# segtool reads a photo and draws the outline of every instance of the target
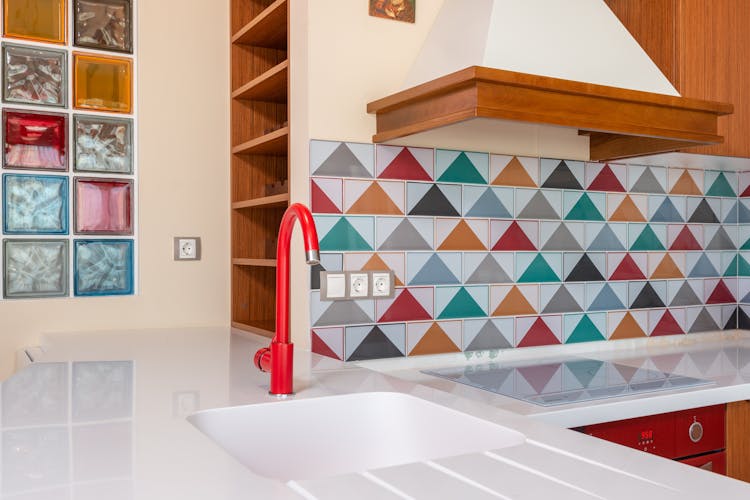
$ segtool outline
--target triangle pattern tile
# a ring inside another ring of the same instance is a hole
[[[702,254],[690,272],[689,275],[690,278],[711,277],[718,276],[719,274],[715,267],[707,256],[706,254]]]
[[[311,333],[311,351],[317,354],[329,357],[334,359],[343,360],[342,352],[336,352],[342,350],[343,346],[342,344],[340,348],[335,350],[330,344],[323,339],[321,334],[313,330]]]
[[[684,226],[680,231],[680,232],[673,242],[670,248],[670,251],[681,250],[702,250],[701,246],[698,242],[693,234],[688,227],[689,226]]]
[[[646,278],[643,272],[632,258],[630,254],[626,254],[623,259],[618,265],[615,270],[609,278],[611,280],[637,280]]]
[[[512,344],[508,341],[492,320],[487,320],[476,335],[471,341],[465,350],[468,351],[498,349],[512,348]]]
[[[492,188],[487,188],[465,215],[468,217],[479,217],[502,218],[513,218],[509,211],[497,196]]]
[[[405,146],[388,165],[378,177],[382,178],[404,180],[412,180],[431,181],[432,179],[430,175],[421,164],[410,150]]]
[[[371,251],[372,247],[352,225],[347,219],[342,217],[326,234],[319,242],[320,251]]]
[[[701,309],[701,310],[693,323],[690,327],[688,333],[693,333],[709,331],[716,330],[720,329],[716,322],[705,307]]]
[[[376,253],[358,270],[367,271],[379,271],[386,270],[391,268],[382,258],[381,256]],[[395,286],[402,287],[404,286],[404,284],[395,272],[394,274]]]
[[[354,349],[352,353],[347,359],[347,361],[357,361],[377,359],[397,357],[401,357],[405,355],[378,326],[375,326],[365,337],[359,345]]]
[[[311,182],[311,211],[315,213],[331,213],[338,214],[342,213],[341,207],[334,202],[319,184],[320,180],[313,179]]]
[[[589,316],[584,314],[581,319],[575,327],[566,341],[566,344],[606,340],[605,335],[598,329]]]
[[[402,289],[401,293],[396,297],[384,313],[380,317],[377,321],[382,322],[415,321],[432,319],[431,315],[415,297],[409,289]]]
[[[513,281],[503,268],[502,268],[491,254],[487,254],[479,265],[469,277],[466,281],[467,284],[500,283],[512,282]]]
[[[513,286],[506,296],[501,301],[493,312],[491,316],[514,316],[530,314],[536,314],[536,311],[523,294],[516,286]]]
[[[461,152],[451,163],[448,167],[437,180],[441,182],[472,183],[483,184],[487,183],[485,179],[465,152]]]
[[[589,251],[621,251],[626,249],[621,240],[617,236],[609,225],[604,225],[599,233],[590,244],[588,248]]]
[[[741,200],[738,204],[738,222],[741,224],[746,223],[750,223],[750,209]]]
[[[666,310],[653,329],[650,336],[652,337],[683,334],[685,333],[669,310]]]
[[[589,190],[596,191],[619,192],[625,192],[625,188],[612,170],[608,163],[602,169],[587,188]]]
[[[360,306],[356,301],[333,301],[328,309],[319,317],[313,326],[322,326],[369,323],[373,320]]]
[[[739,221],[739,207],[740,203],[736,201],[728,211],[727,211],[723,221],[724,224],[737,224]]]
[[[737,275],[739,276],[746,277],[750,276],[750,264],[742,255],[738,255],[735,257],[736,263],[735,269],[737,269]],[[732,269],[732,265],[730,264],[729,268]]]
[[[577,202],[571,209],[565,217],[565,220],[601,221],[605,221],[605,218],[594,204],[588,194],[584,192]]]
[[[425,355],[446,353],[455,352],[461,352],[460,348],[455,344],[438,323],[433,323],[409,353],[409,355]]]
[[[575,265],[571,271],[565,279],[566,282],[600,281],[605,281],[605,278],[600,271],[591,260],[587,254],[583,254],[580,260]]]
[[[591,311],[600,311],[624,309],[625,305],[606,282],[601,290],[588,308]]]
[[[684,278],[683,274],[670,255],[666,253],[663,258],[654,271],[651,276],[651,279],[663,279]]]
[[[432,250],[432,245],[428,242],[423,237],[408,219],[403,219],[385,241],[380,245],[379,250]]]
[[[736,248],[734,243],[726,232],[724,228],[720,226],[715,234],[709,243],[706,247],[706,250],[735,250]]]
[[[486,316],[486,313],[465,288],[461,287],[456,294],[439,314],[438,319],[447,319],[460,318],[479,317]]]
[[[723,330],[732,330],[737,328],[738,322],[738,317],[739,307],[735,307],[728,319],[724,323]]]
[[[631,338],[647,337],[646,333],[635,319],[630,312],[627,312],[619,324],[614,330],[612,334],[610,335],[609,340],[615,340]]]
[[[692,214],[690,216],[688,222],[695,223],[718,223],[720,222],[717,216],[705,198],[703,198],[696,207]]]
[[[684,282],[680,287],[678,291],[672,299],[670,303],[670,307],[683,306],[702,305],[702,300],[695,292],[688,282]]]
[[[545,196],[542,191],[537,191],[526,205],[520,212],[517,217],[524,219],[559,219],[560,215],[555,210]]]
[[[451,270],[440,257],[440,255],[436,253],[431,255],[422,267],[409,282],[410,285],[426,285],[449,284],[460,284],[460,279]]]
[[[630,251],[663,251],[665,248],[662,242],[654,232],[651,226],[647,224],[631,246]]]
[[[682,216],[678,211],[669,197],[665,197],[662,203],[657,210],[656,210],[651,218],[651,222],[685,222]]]
[[[352,205],[347,211],[347,214],[367,214],[390,215],[403,215],[403,212],[394,202],[379,183],[373,182]]]
[[[650,282],[647,282],[641,290],[630,306],[631,309],[666,307],[660,296],[652,286]]]
[[[664,188],[654,174],[650,167],[647,166],[639,178],[633,185],[630,190],[633,192],[662,194],[665,193]]]
[[[341,142],[336,148],[321,164],[313,173],[313,175],[321,176],[342,177],[354,177],[371,178],[372,174],[368,169],[352,151],[346,143]]]
[[[575,312],[580,312],[583,310],[581,306],[572,295],[568,289],[563,285],[556,291],[542,311],[543,314],[552,313]]]
[[[460,216],[459,210],[452,204],[437,184],[433,184],[428,190],[409,212],[409,215],[424,216],[452,216],[456,217]]]
[[[561,281],[559,276],[555,272],[541,254],[537,254],[530,265],[525,270],[518,280],[519,283],[548,282],[554,282]]]
[[[706,193],[707,196],[719,196],[732,197],[737,195],[727,179],[724,172],[720,172]]]
[[[750,238],[749,238],[741,245],[740,250],[750,250]]]
[[[716,286],[706,301],[706,304],[716,304],[735,303],[736,299],[723,280],[719,280]]]
[[[611,221],[616,221],[645,222],[646,218],[629,195],[626,195],[612,214],[609,219]]]
[[[439,246],[437,249],[442,251],[457,250],[467,251],[476,250],[487,250],[485,244],[483,243],[465,220],[462,218],[451,232]]]
[[[492,181],[492,185],[498,185],[522,187],[537,187],[537,185],[520,162],[518,158],[514,156]]]
[[[547,179],[543,183],[541,187],[545,188],[568,189],[582,190],[583,188],[578,180],[572,172],[566,162],[564,160],[559,162]]]
[[[541,317],[538,317],[520,341],[517,347],[529,347],[551,345],[556,345],[561,343],[550,328]]]
[[[583,249],[579,243],[572,234],[566,224],[560,223],[548,240],[543,246],[542,249],[547,251],[552,250],[569,250],[574,251]]]
[[[518,223],[518,222],[514,220],[503,234],[497,241],[492,248],[493,251],[519,251],[530,250],[535,251],[537,249]]]
[[[693,179],[693,177],[689,174],[688,170],[684,170],[672,188],[669,194],[694,195],[702,195],[702,192]]]
[[[739,307],[737,315],[737,328],[740,329],[746,330],[750,329],[750,317],[745,312],[743,307]]]

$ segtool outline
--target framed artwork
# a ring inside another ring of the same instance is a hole
[[[66,114],[41,113],[7,109],[2,112],[4,144],[3,167],[23,169],[67,170],[67,129],[68,119]]]
[[[68,268],[68,240],[44,240],[4,239],[3,244],[4,266],[4,298],[26,298],[67,296],[69,279]]]
[[[4,22],[4,36],[9,37],[42,42],[61,44],[66,43],[67,4],[65,0],[46,0],[42,3],[38,0],[3,0]]]
[[[369,13],[371,16],[400,21],[414,23],[415,21],[416,0],[370,0],[369,5]]]
[[[87,172],[129,174],[133,174],[133,119],[125,119],[86,115],[74,115],[74,170],[80,172]]]
[[[86,109],[119,113],[130,113],[132,109],[132,60],[126,58],[110,57],[88,54],[74,53],[73,98],[75,107],[79,109]]]
[[[74,248],[74,296],[127,295],[132,294],[134,289],[133,256],[133,240],[116,240],[76,240]]]
[[[133,181],[125,179],[100,179],[76,178],[74,182],[74,225],[76,234],[131,235],[133,231]]]
[[[65,107],[67,95],[67,52],[63,50],[43,49],[34,47],[11,44],[3,44],[3,100],[6,102],[46,106]]]
[[[3,174],[3,226],[5,234],[68,234],[68,178],[61,176],[31,175],[22,174]]]
[[[132,53],[132,11],[131,0],[74,0],[74,42],[76,46],[105,50]]]

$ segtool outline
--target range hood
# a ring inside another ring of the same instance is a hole
[[[501,120],[575,128],[579,134],[589,136],[590,160],[606,160],[673,151],[690,146],[721,143],[723,139],[717,132],[717,118],[733,112],[732,104],[682,98],[602,0],[444,0],[443,5],[400,91],[368,104],[367,111],[376,115],[377,129],[373,142],[386,142],[412,135],[473,120]]]

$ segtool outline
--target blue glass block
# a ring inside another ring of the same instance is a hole
[[[134,289],[133,256],[133,240],[115,240],[75,240],[74,255],[75,268],[74,275],[74,296],[127,295],[133,294]]]
[[[5,234],[68,234],[68,216],[69,182],[67,177],[38,175],[16,174],[3,174],[3,226]]]
[[[4,298],[22,298],[68,296],[68,267],[68,240],[37,240],[5,239],[3,243],[4,251]]]

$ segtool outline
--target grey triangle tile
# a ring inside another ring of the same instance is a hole
[[[476,269],[466,281],[467,284],[507,283],[513,281],[504,270],[492,256],[491,254],[488,254],[482,261]]]
[[[613,231],[609,225],[605,225],[596,237],[591,243],[587,249],[591,251],[623,251],[627,249]]]
[[[582,311],[581,307],[565,286],[561,286],[552,297],[542,312],[546,314],[549,313],[578,312]]]
[[[408,219],[403,219],[396,228],[380,246],[378,250],[432,250],[432,245],[424,239],[424,238],[410,222]]]
[[[706,247],[707,250],[735,250],[736,247],[731,239],[723,227],[719,227],[719,229]]]
[[[661,194],[665,193],[664,188],[652,172],[651,168],[647,167],[643,172],[640,177],[632,187],[630,192],[651,193],[656,193]]]
[[[689,333],[705,332],[706,331],[718,330],[720,329],[713,318],[706,309],[707,308],[702,308],[689,330]]]
[[[313,175],[319,175],[339,177],[358,177],[371,178],[372,174],[367,169],[352,152],[345,143],[341,143],[316,170]]]
[[[738,222],[741,224],[746,223],[750,223],[750,210],[741,200],[738,204]]]
[[[682,216],[679,212],[670,198],[667,196],[651,218],[651,222],[685,222]]]
[[[497,196],[492,188],[487,188],[472,207],[466,214],[466,216],[473,217],[511,218],[513,218],[508,210]]]
[[[699,258],[695,265],[690,272],[689,277],[691,278],[696,277],[714,277],[718,275],[718,273],[716,269],[709,259],[706,254],[702,254]]]
[[[513,347],[503,335],[497,327],[491,320],[487,320],[476,336],[466,348],[466,351],[501,349],[509,348]]]
[[[669,307],[698,305],[702,305],[702,301],[696,294],[691,286],[685,281],[672,299]]]
[[[559,219],[560,215],[555,210],[543,194],[542,191],[537,191],[523,209],[518,215],[518,218],[537,219]]]
[[[460,280],[448,267],[438,254],[433,254],[411,280],[409,285],[452,284],[460,284]]]
[[[326,326],[337,325],[358,324],[372,322],[373,320],[360,306],[356,301],[334,301],[331,305],[320,317],[317,321],[314,326]]]
[[[616,310],[625,308],[624,304],[611,288],[609,284],[605,284],[597,296],[589,307],[589,311],[595,311]]]
[[[572,250],[570,251],[582,250],[581,246],[564,223],[561,223],[555,230],[543,247],[542,250]]]

